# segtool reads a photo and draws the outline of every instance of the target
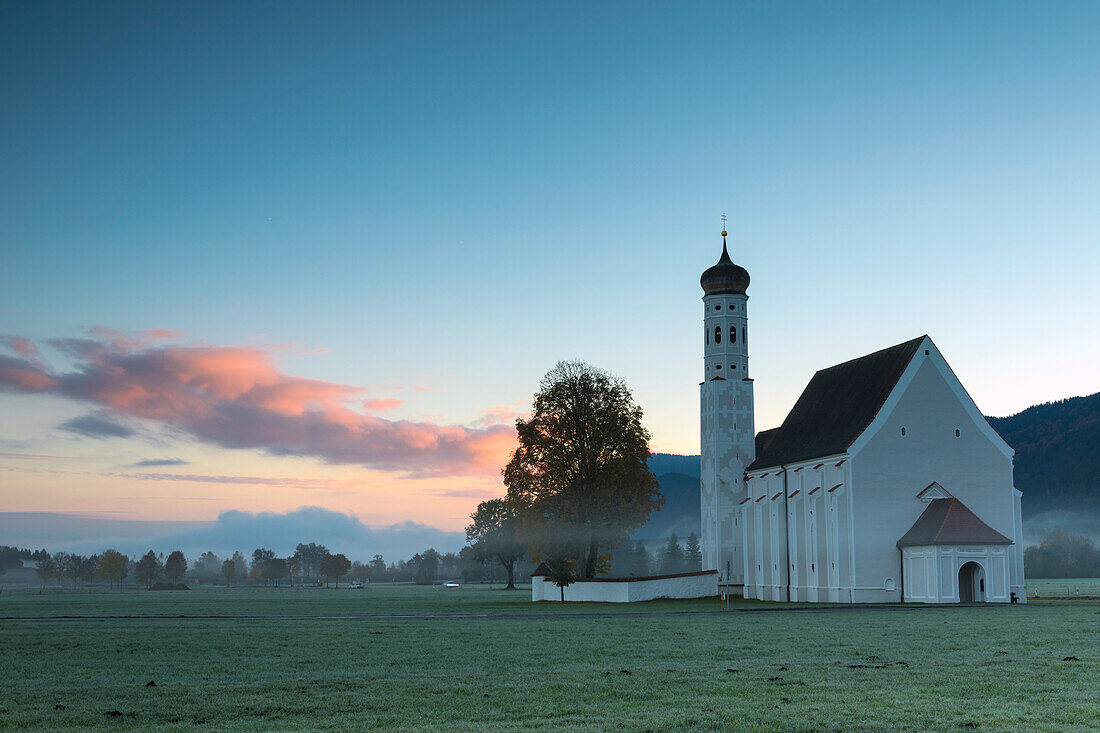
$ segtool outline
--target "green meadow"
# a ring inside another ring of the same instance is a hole
[[[529,591],[374,586],[367,589],[205,589],[186,592],[112,591],[21,591],[0,593],[0,676],[7,690],[0,702],[0,727],[5,729],[248,730],[368,729],[441,731],[734,730],[1095,730],[1100,728],[1100,605],[1095,600],[1042,601],[1021,606],[828,608],[742,602],[723,612],[714,600],[626,605],[529,603]]]

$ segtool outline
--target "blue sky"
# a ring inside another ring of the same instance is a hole
[[[720,213],[729,213],[731,252],[752,273],[750,370],[756,380],[758,429],[777,425],[814,370],[928,332],[985,412],[1004,415],[1041,401],[1097,391],[1100,202],[1100,7],[1089,3],[672,3],[110,4],[12,4],[0,11],[0,333],[34,341],[54,374],[78,362],[45,342],[100,326],[126,333],[159,328],[185,331],[177,343],[193,348],[246,345],[266,350],[281,373],[369,389],[371,395],[403,400],[386,418],[435,425],[475,425],[491,407],[519,409],[557,359],[581,358],[625,376],[646,413],[657,450],[697,451],[697,384],[702,370],[698,276],[720,253]],[[0,452],[60,456],[48,470],[106,474],[122,463],[182,455],[204,477],[270,471],[323,482],[335,468],[310,456],[270,458],[264,447],[231,448],[129,414],[131,438],[78,436],[57,426],[105,406],[63,396],[0,394]],[[9,510],[53,510],[80,496],[83,510],[117,511],[132,490],[98,490],[67,474],[28,474],[26,459],[1,458]],[[409,500],[408,481],[370,464],[339,468],[341,481],[363,474],[372,491],[319,502],[371,522],[417,518],[441,480]],[[142,518],[212,519],[218,509],[284,510],[312,500],[220,485],[199,509],[145,501]],[[466,495],[427,518],[453,529],[477,500]],[[499,491],[499,478],[467,480]]]

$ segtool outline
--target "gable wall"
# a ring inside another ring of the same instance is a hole
[[[857,588],[882,588],[889,577],[900,590],[900,555],[895,542],[910,528],[927,506],[915,496],[934,480],[963,502],[986,524],[1017,542],[1011,459],[977,426],[932,360],[939,357],[935,350],[931,359],[922,352],[915,358],[921,360],[913,378],[880,428],[852,458]],[[863,600],[889,600],[866,593]],[[900,436],[903,425],[907,436]]]

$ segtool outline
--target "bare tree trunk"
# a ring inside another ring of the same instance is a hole
[[[515,590],[514,577],[514,566],[515,560],[513,560],[509,563],[504,563],[507,573],[507,584],[506,589]]]

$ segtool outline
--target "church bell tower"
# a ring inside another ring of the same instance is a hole
[[[704,569],[717,569],[723,585],[742,586],[744,582],[742,527],[738,515],[739,505],[746,495],[744,470],[755,458],[753,383],[748,372],[747,326],[748,272],[730,260],[726,243],[727,232],[722,230],[723,248],[719,262],[702,273],[700,281],[704,294],[704,373],[700,388],[701,442],[701,541]]]

